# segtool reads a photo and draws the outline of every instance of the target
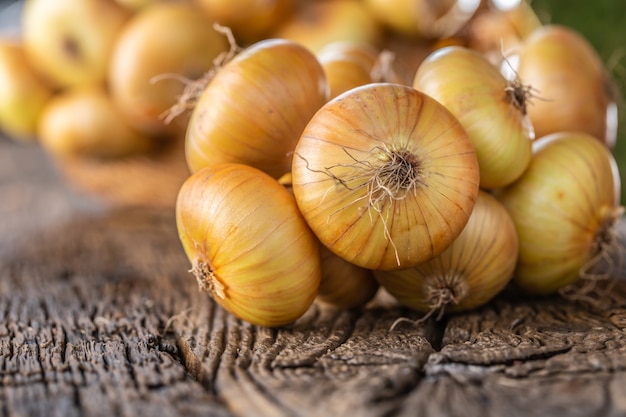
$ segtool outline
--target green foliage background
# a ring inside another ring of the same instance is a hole
[[[619,112],[618,137],[614,153],[620,171],[622,190],[622,205],[626,199],[626,71],[626,0],[533,0],[531,3],[534,9],[544,23],[554,23],[563,24],[575,29],[589,40],[596,49],[612,74],[621,93],[622,101],[619,105]]]

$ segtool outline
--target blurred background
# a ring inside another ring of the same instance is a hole
[[[575,29],[588,39],[596,49],[615,80],[618,89],[623,100],[626,90],[626,0],[596,0],[592,2],[585,0],[531,0],[533,8],[544,23],[560,23]],[[626,118],[624,102],[618,104],[619,118],[617,143],[614,152],[622,178],[622,201],[626,195],[626,129],[624,125]],[[0,27],[3,33],[18,33],[21,1],[11,0],[0,0]]]

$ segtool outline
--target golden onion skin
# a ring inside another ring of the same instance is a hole
[[[401,303],[413,309],[424,312],[452,312],[469,310],[483,305],[495,297],[512,279],[518,255],[518,238],[514,223],[503,205],[496,199],[484,191],[480,191],[469,221],[457,239],[441,254],[429,261],[413,268],[395,271],[375,271],[375,275],[379,283]]]
[[[330,101],[315,114],[304,131],[296,148],[292,172],[294,194],[305,219],[323,244],[342,258],[367,269],[398,269],[413,266],[429,259],[441,252],[457,237],[469,218],[478,190],[478,165],[474,149],[465,132],[453,115],[433,99],[408,86],[388,83],[374,83],[353,89]],[[380,186],[372,193],[367,186],[375,177],[372,171],[387,168],[393,158],[402,159],[411,179],[391,198]]]
[[[611,147],[615,145],[617,120],[615,91],[612,80],[601,59],[590,43],[581,34],[570,28],[559,25],[546,25],[534,31],[523,43],[519,50],[517,73],[521,79],[532,87],[537,97],[532,99],[528,108],[528,113],[538,137],[562,131],[581,131],[593,136]]]
[[[193,4],[185,2],[159,2],[136,12],[120,33],[113,50],[108,71],[108,83],[113,100],[133,127],[152,135],[173,135],[177,137],[184,132],[191,112],[187,111],[169,123],[165,122],[165,115],[175,105],[185,86],[180,77],[195,80],[211,69],[214,61],[218,55],[228,50],[228,43],[225,37],[211,26],[213,21],[205,17]]]
[[[333,307],[343,309],[352,309],[361,308],[375,297],[379,288],[379,285],[374,276],[372,271],[358,266],[349,262],[338,256],[322,245],[320,245],[320,251],[322,266],[322,276],[317,296],[317,300]]]
[[[253,167],[233,163],[204,168],[190,176],[181,188],[176,205],[176,219],[179,237],[201,287],[209,292],[215,301],[239,318],[257,325],[273,327],[289,324],[301,316],[313,303],[320,283],[321,269],[318,241],[307,226],[298,209],[292,195],[273,178]]]
[[[524,172],[530,162],[533,133],[524,111],[512,104],[507,93],[510,84],[497,68],[489,62],[487,58],[477,52],[461,46],[448,46],[435,51],[421,63],[415,75],[413,87],[431,96],[441,103],[457,117],[467,132],[475,147],[480,167],[480,184],[482,188],[490,189],[504,186],[513,182]]]
[[[616,163],[607,148],[599,140],[585,133],[559,132],[537,139],[534,144],[534,154],[529,168],[520,179],[510,186],[496,192],[496,196],[505,206],[511,215],[517,229],[520,242],[519,260],[514,280],[520,288],[531,294],[548,294],[553,293],[579,280],[582,268],[597,254],[594,248],[611,234],[614,224],[621,214],[620,199],[620,183]]]
[[[295,42],[281,39],[268,39],[260,41],[241,52],[219,69],[202,94],[192,113],[187,129],[186,142],[186,159],[191,171],[195,172],[204,167],[225,162],[243,163],[257,168],[276,178],[290,171],[294,148],[303,129],[311,117],[328,99],[328,89],[324,71],[313,53]]]

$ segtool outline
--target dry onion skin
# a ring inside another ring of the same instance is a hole
[[[598,278],[591,270],[601,261],[609,259],[619,247],[615,227],[624,210],[619,206],[620,196],[620,182],[616,164],[609,150],[599,140],[585,133],[560,132],[537,139],[534,144],[534,154],[529,168],[520,179],[510,186],[496,192],[497,197],[507,208],[517,228],[520,244],[518,264],[514,280],[520,288],[531,294],[551,294],[578,281],[581,277]]]
[[[194,0],[201,10],[211,19],[223,26],[230,27],[239,43],[251,44],[267,36],[272,29],[281,24],[292,16],[296,4],[296,0]]]
[[[520,177],[530,163],[533,131],[526,114],[526,103],[528,91],[521,81],[509,82],[486,57],[468,48],[460,46],[448,46],[434,52],[422,62],[415,75],[413,87],[435,98],[456,116],[466,130],[475,147],[480,167],[480,184],[482,188],[489,189],[508,185]]]
[[[364,3],[375,17],[391,31],[408,38],[414,38],[419,37],[433,39],[451,36],[464,26],[473,15],[480,4],[479,0],[472,1],[442,0],[364,0]]]
[[[321,267],[318,241],[306,224],[290,192],[269,176],[256,168],[241,164],[230,163],[204,168],[188,178],[180,189],[176,205],[176,221],[180,240],[192,265],[191,269],[201,288],[207,291],[216,302],[239,318],[257,325],[272,327],[289,324],[301,316],[313,303],[320,283]]]
[[[322,273],[321,281],[317,296],[317,301],[342,309],[357,309],[362,307],[374,298],[379,288],[379,285],[374,276],[372,271],[358,266],[343,259],[322,245],[320,245],[320,250]]]
[[[120,33],[115,44],[110,61],[108,76],[108,84],[115,103],[134,127],[152,135],[172,135],[177,136],[184,132],[190,111],[168,124],[164,119],[167,113],[184,91],[187,83],[198,78],[213,67],[214,60],[222,53],[228,50],[228,43],[226,38],[212,27],[213,21],[205,17],[197,7],[187,2],[159,1],[136,12]]]
[[[266,39],[258,42],[240,52],[217,71],[204,90],[194,108],[187,127],[186,142],[186,159],[191,171],[195,172],[204,167],[225,162],[243,163],[258,168],[276,179],[290,171],[293,151],[303,129],[311,117],[328,100],[328,88],[324,71],[314,54],[298,43],[282,39]]]
[[[304,218],[324,245],[343,259],[367,269],[401,269],[421,263],[442,252],[459,234],[469,218],[478,190],[478,162],[472,144],[457,119],[434,99],[408,86],[389,83],[372,83],[349,91],[328,102],[313,117],[305,129],[296,148],[292,171],[293,191]]]
[[[409,269],[393,271],[375,271],[375,275],[379,283],[401,303],[413,309],[442,317],[443,313],[470,310],[483,305],[495,297],[512,279],[518,255],[518,238],[514,223],[504,206],[495,198],[484,191],[480,191],[469,221],[457,239],[442,253],[428,262]]]
[[[316,55],[325,72],[329,88],[329,99],[334,98],[344,92],[359,86],[374,82],[374,75],[373,71],[378,59],[379,53],[377,49],[371,45],[359,42],[339,41],[326,46]]]
[[[47,152],[56,157],[84,157],[113,159],[146,154],[157,147],[159,140],[136,130],[128,124],[104,87],[97,85],[89,87],[78,87],[61,91],[50,98],[45,105],[39,117],[37,132],[40,144]]]
[[[385,33],[375,16],[370,13],[362,0],[341,0],[339,1],[298,1],[292,15],[272,32],[270,37],[292,40],[304,46],[316,54],[330,43],[340,41],[361,42],[379,46],[384,40]]]
[[[616,95],[613,81],[597,53],[586,39],[573,29],[558,25],[546,25],[536,30],[524,41],[519,50],[517,73],[526,82],[533,87],[540,99],[534,100],[528,108],[528,113],[538,137],[561,131],[579,131],[587,133],[606,143],[610,147],[614,146],[617,133],[617,118]]]

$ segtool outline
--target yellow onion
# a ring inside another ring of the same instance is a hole
[[[361,0],[334,0],[330,1],[301,1],[291,17],[276,29],[271,36],[278,38],[288,39],[299,43],[316,53],[330,43],[342,41],[362,42],[377,45],[382,41],[384,33],[376,18],[367,9]]]
[[[378,290],[379,286],[371,270],[365,269],[349,262],[338,256],[322,245],[320,245],[321,263],[322,276],[317,296],[317,300],[323,303],[342,309],[347,309],[360,308],[373,299]]]
[[[610,255],[617,245],[615,226],[622,213],[620,205],[620,182],[616,164],[610,152],[599,140],[585,133],[559,132],[537,139],[533,145],[534,153],[530,166],[521,178],[510,186],[498,191],[496,195],[508,210],[517,228],[520,244],[518,265],[514,280],[525,291],[536,294],[550,294],[577,281],[582,276],[586,276],[602,257]]]
[[[505,186],[516,180],[524,171],[530,162],[533,133],[526,116],[526,97],[527,91],[520,81],[510,82],[482,55],[477,52],[461,46],[449,46],[437,50],[422,62],[414,78],[413,87],[435,98],[456,116],[467,132],[476,150],[480,168],[480,186],[487,189]]]
[[[253,43],[260,40],[268,34],[272,29],[291,17],[295,4],[295,0],[193,0],[208,17],[221,25],[230,28],[238,41],[244,44]]]
[[[192,271],[202,289],[208,291],[214,300],[240,319],[262,326],[281,326],[292,322],[301,316],[314,301],[320,282],[320,266],[319,243],[304,221],[292,195],[274,179],[257,169],[246,165],[232,163],[207,167],[190,176],[182,186],[176,204],[176,218],[179,237],[192,266]]]
[[[53,89],[35,69],[28,59],[21,42],[5,39],[0,41],[0,128],[3,133],[16,140],[32,141],[37,139],[36,132],[40,115],[47,103],[53,95]]]
[[[323,48],[317,55],[318,60],[324,70],[329,88],[329,100],[344,92],[356,87],[370,83],[374,81],[373,71],[377,62],[379,53],[376,48],[371,45],[359,42],[339,41],[330,44]]]
[[[472,16],[480,4],[480,0],[465,1],[449,0],[363,0],[373,16],[392,31],[405,37],[437,38],[450,36],[457,32]]]
[[[176,104],[187,83],[200,77],[212,68],[215,59],[223,52],[228,50],[227,38],[212,27],[213,22],[202,14],[197,7],[185,2],[164,2],[160,1],[136,12],[120,33],[112,53],[108,76],[108,81],[113,99],[128,121],[136,128],[154,135],[171,134],[178,135],[185,130],[190,111],[169,124],[164,121],[164,117],[170,108]]]
[[[242,51],[218,70],[202,93],[194,108],[187,128],[186,143],[186,160],[192,172],[217,163],[236,162],[253,166],[277,178],[290,171],[293,150],[304,127],[314,113],[327,101],[328,89],[324,72],[314,54],[296,42],[280,39],[266,39],[258,42]]]
[[[484,54],[495,64],[500,64],[505,56],[516,50],[528,36],[542,25],[541,21],[528,1],[524,0],[495,2],[479,9],[468,23],[465,29],[468,47]]]
[[[582,35],[570,28],[558,25],[546,25],[533,32],[522,45],[519,51],[517,73],[522,80],[533,88],[537,97],[533,99],[528,107],[528,113],[538,137],[561,131],[579,131],[587,133],[603,141],[610,147],[614,147],[617,131],[617,114],[615,89],[611,78],[594,48]]]
[[[37,133],[42,147],[56,157],[77,156],[99,158],[117,158],[144,153],[156,147],[158,141],[148,135],[137,131],[130,126],[112,100],[105,88],[100,86],[70,88],[51,97],[44,107],[39,117]]]
[[[457,237],[469,218],[478,189],[478,164],[473,147],[463,128],[450,112],[432,98],[408,86],[389,83],[373,83],[352,89],[330,101],[315,114],[305,129],[296,147],[292,170],[293,191],[303,216],[323,244],[340,257],[366,269],[397,269],[413,266],[429,259],[441,252]]]
[[[468,223],[458,237],[444,252],[427,262],[412,268],[394,271],[375,271],[375,275],[381,286],[403,304],[411,308],[431,314],[469,310],[485,304],[497,295],[510,281],[513,275],[518,255],[518,238],[514,223],[504,206],[496,199],[485,191],[480,191]]]
[[[61,88],[92,85],[106,82],[108,65],[119,34],[123,29],[131,15],[130,11],[110,0],[28,0],[22,2],[23,6],[21,17],[21,36],[27,56],[34,68],[56,87]]]
[[[338,256],[320,243],[321,273],[321,280],[316,299],[321,303],[342,309],[350,309],[362,307],[376,295],[379,285],[371,271],[353,264]],[[277,180],[283,186],[293,194],[291,171]]]

